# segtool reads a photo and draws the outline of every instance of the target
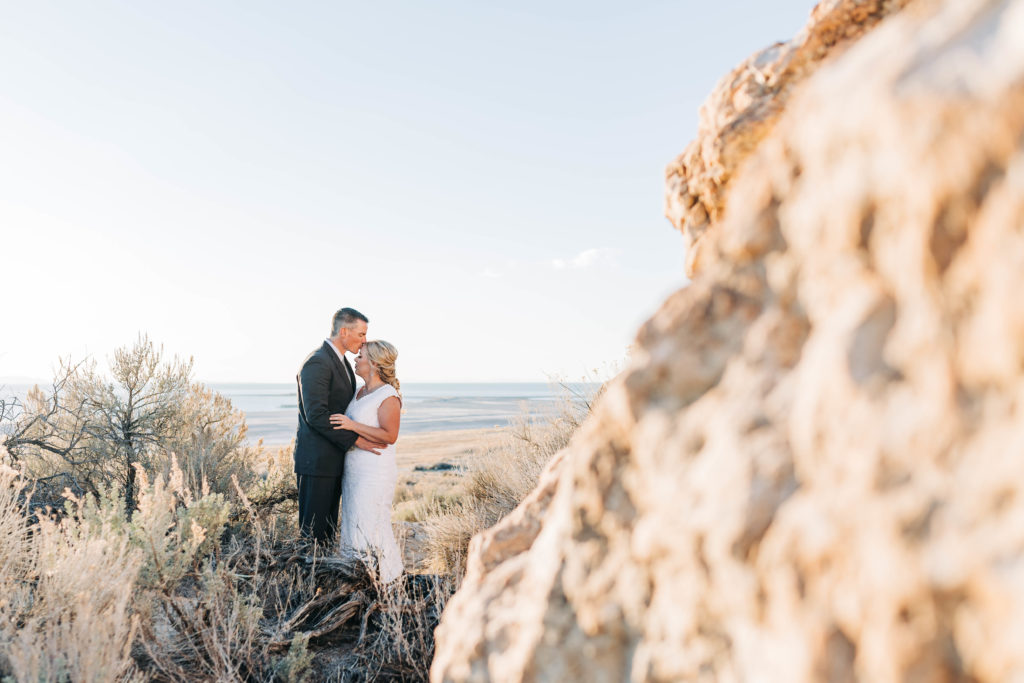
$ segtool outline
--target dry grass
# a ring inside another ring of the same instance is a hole
[[[460,495],[421,511],[428,535],[426,567],[431,571],[453,575],[458,580],[465,574],[468,546],[473,535],[492,526],[509,513],[534,489],[547,463],[555,453],[566,447],[600,393],[599,389],[595,393],[585,395],[568,390],[563,397],[559,412],[554,418],[539,422],[524,415],[515,422],[502,445],[489,450],[470,467]]]
[[[122,523],[119,505],[113,521],[94,506],[80,506],[75,510],[82,513],[82,522],[66,517],[60,520],[43,517],[30,527],[27,513],[29,498],[18,472],[4,466],[0,471],[0,643],[2,671],[20,681],[112,681],[137,679],[139,673],[129,651],[139,623],[130,605],[143,554],[131,546],[126,535],[115,529]]]
[[[253,503],[239,487],[235,501],[205,488],[193,492],[187,475],[172,461],[168,476],[150,481],[141,473],[138,507],[129,520],[124,517],[123,502],[113,487],[98,499],[69,496],[63,513],[32,518],[26,479],[10,467],[0,469],[0,676],[20,681],[304,681],[316,655],[318,677],[336,680],[426,680],[433,649],[433,631],[453,587],[449,577],[407,575],[387,586],[377,580],[373,562],[329,557],[294,540],[293,511],[282,513]]]
[[[65,492],[61,509],[42,511],[33,500],[31,479],[10,467],[0,466],[0,677],[21,681],[302,681],[315,669],[319,680],[426,680],[433,652],[433,631],[464,570],[468,539],[512,510],[533,487],[547,460],[566,444],[587,410],[567,401],[561,415],[545,425],[521,419],[501,447],[490,450],[463,476],[439,477],[395,492],[408,520],[426,520],[428,553],[435,575],[407,575],[385,586],[375,577],[374,562],[329,557],[298,542],[290,449],[252,449],[261,462],[239,466],[252,474],[225,491],[222,477],[210,488],[206,456],[216,460],[216,451],[202,448],[202,459],[190,454],[182,468],[173,457],[158,468],[138,467],[137,507],[126,517],[122,492],[114,484],[88,494]],[[0,443],[0,463],[8,456]]]
[[[397,503],[393,509],[393,521],[412,522],[421,522],[426,520],[442,511],[452,511],[460,508],[465,494],[462,487],[457,484],[443,488],[432,485],[407,487],[403,489],[408,492],[401,502]]]

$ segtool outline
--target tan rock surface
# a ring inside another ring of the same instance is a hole
[[[632,364],[611,387],[575,441],[548,470],[538,491],[505,521],[474,540],[471,571],[441,620],[433,680],[1024,681],[1024,294],[1024,0],[923,0],[889,19],[810,77],[731,182],[696,281],[671,297],[640,331]]]
[[[814,9],[805,28],[790,41],[773,45],[753,55],[721,80],[701,108],[697,138],[666,168],[665,215],[684,236],[687,250],[687,274],[691,276],[701,269],[701,239],[710,226],[723,218],[728,187],[741,164],[773,130],[792,93],[829,57],[840,53],[885,17],[907,5],[911,0],[822,0]]]

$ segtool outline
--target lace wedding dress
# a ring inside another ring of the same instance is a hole
[[[342,553],[362,553],[371,555],[376,561],[382,581],[389,582],[401,575],[403,567],[401,555],[393,534],[391,523],[392,504],[397,478],[397,469],[394,443],[383,449],[379,455],[354,447],[346,453],[342,486],[342,503],[340,533],[340,544]],[[360,397],[353,398],[345,414],[354,421],[373,427],[379,427],[378,410],[383,401],[398,394],[392,386],[386,384]]]

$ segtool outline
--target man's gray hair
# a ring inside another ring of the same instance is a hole
[[[345,307],[338,310],[333,316],[332,325],[331,337],[337,336],[342,327],[350,329],[355,326],[358,321],[369,322],[368,318],[358,311],[352,308]]]

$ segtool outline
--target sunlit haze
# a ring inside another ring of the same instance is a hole
[[[662,215],[663,168],[695,136],[699,106],[719,78],[752,52],[797,33],[814,2],[747,2],[384,2],[380,3],[10,2],[1,9],[0,42],[0,249],[5,293],[0,321],[0,378],[48,378],[59,356],[103,358],[145,331],[169,352],[194,357],[197,378],[213,382],[286,382],[327,334],[333,311],[353,306],[370,317],[369,338],[384,338],[399,347],[399,376],[411,382],[542,381],[553,375],[571,378],[624,360],[637,328],[670,292],[684,285],[682,240]]]

